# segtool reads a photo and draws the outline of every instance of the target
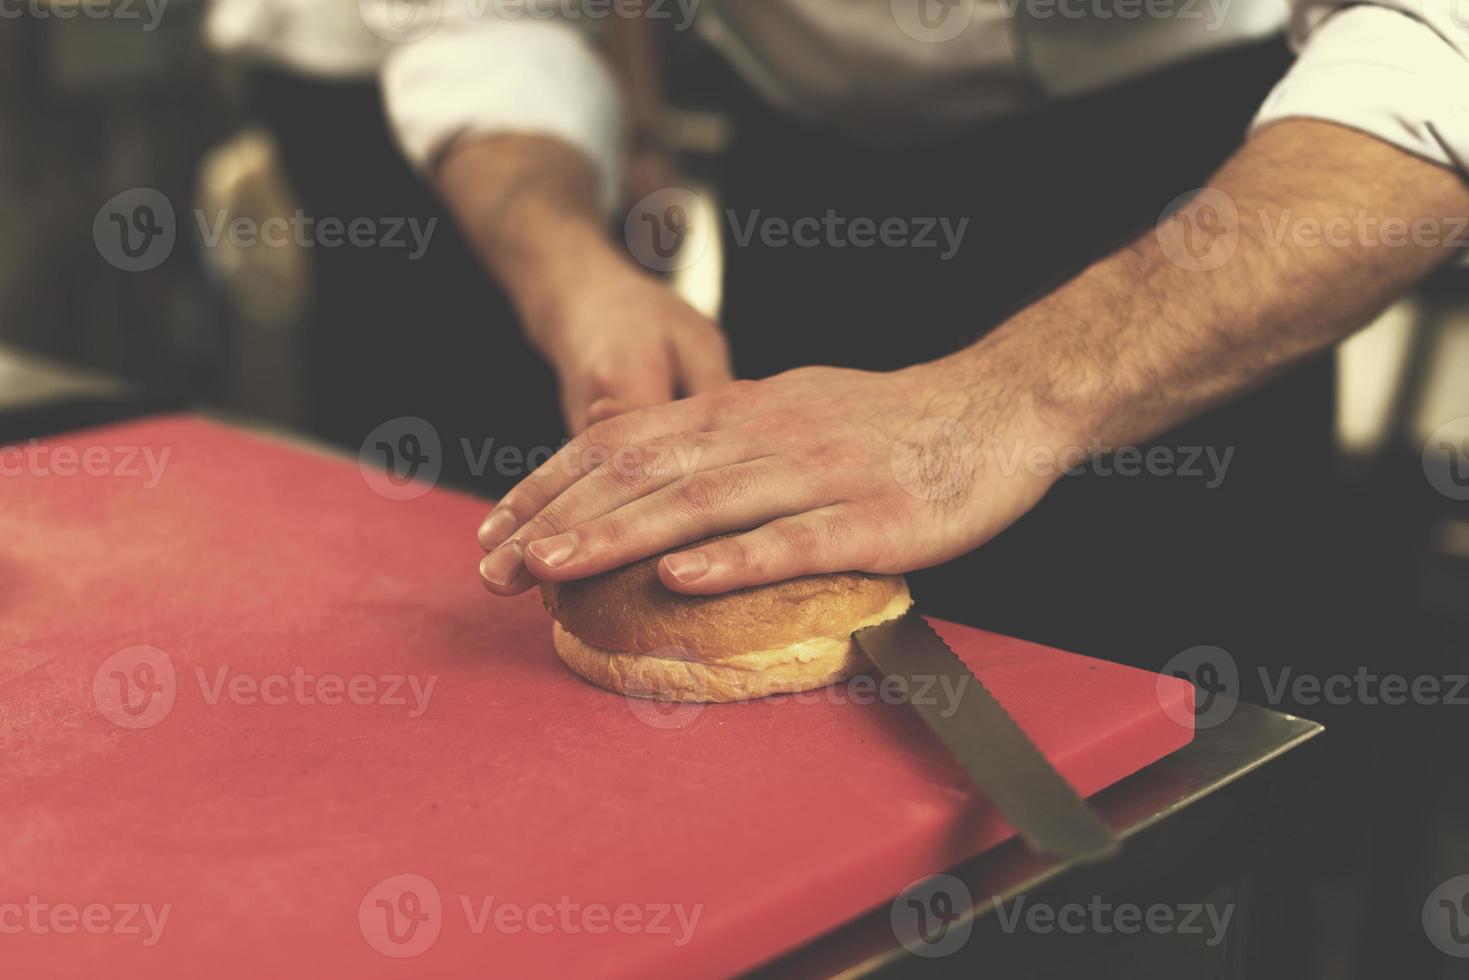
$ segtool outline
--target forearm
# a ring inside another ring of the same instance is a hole
[[[627,264],[608,239],[597,203],[597,176],[591,163],[567,143],[548,137],[514,134],[463,141],[447,153],[434,174],[438,192],[486,267],[507,292],[524,322],[532,343],[544,350],[549,339],[539,334],[556,318],[547,315],[548,308],[580,283],[602,274],[626,274]]]
[[[614,245],[603,224],[596,198],[596,175],[589,161],[568,144],[546,137],[512,135],[462,142],[449,150],[435,174],[439,191],[491,275],[503,285],[518,313],[529,342],[549,361],[558,376],[564,418],[573,434],[606,416],[716,387],[732,377],[727,348],[717,326],[636,265]]]
[[[1145,440],[1255,385],[1354,332],[1413,283],[1464,249],[1469,190],[1460,176],[1362,134],[1325,123],[1290,120],[1262,130],[1227,163],[1209,184],[1235,206],[1238,244],[1226,259],[1209,269],[1220,253],[1180,257],[1182,225],[1145,235],[1025,310],[952,360],[961,370],[1010,385],[1045,436],[1116,446]],[[1188,205],[1174,221],[1210,221],[1197,210],[1212,203],[1206,198]],[[1216,206],[1214,227],[1229,227]]]

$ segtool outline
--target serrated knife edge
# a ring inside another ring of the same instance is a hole
[[[852,636],[867,657],[885,675],[903,678],[905,691],[932,690],[933,684],[920,687],[922,678],[945,676],[952,681],[944,689],[957,693],[957,702],[950,711],[941,705],[909,698],[910,706],[1032,849],[1063,858],[1085,861],[1102,859],[1116,854],[1119,844],[1115,835],[1055,769],[1001,704],[917,611],[911,609],[899,618],[857,631]]]

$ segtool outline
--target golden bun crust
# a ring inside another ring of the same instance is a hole
[[[562,583],[544,582],[540,585],[544,605],[564,630],[586,645],[609,652],[666,656],[669,649],[683,650],[682,659],[717,664],[758,651],[770,651],[822,637],[840,637],[849,642],[852,631],[900,614],[912,603],[904,577],[853,572],[811,576],[710,596],[687,596],[667,589],[657,576],[657,554],[639,562],[584,579]]]
[[[648,653],[628,653],[594,646],[573,635],[560,622],[553,622],[553,641],[557,654],[574,672],[602,688],[625,695],[667,701],[696,702],[728,702],[818,689],[865,670],[868,662],[850,636],[816,637],[780,648],[752,651],[711,664],[688,658],[679,647]],[[859,628],[901,615],[912,601],[905,590],[878,613],[852,628]]]

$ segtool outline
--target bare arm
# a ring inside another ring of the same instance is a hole
[[[514,595],[541,579],[575,579],[722,531],[755,530],[663,558],[659,573],[670,589],[703,594],[811,573],[851,569],[895,573],[935,564],[982,544],[1033,506],[1086,447],[1140,442],[1240,392],[1365,325],[1385,303],[1457,253],[1469,211],[1469,190],[1460,176],[1358,132],[1317,121],[1287,120],[1258,132],[1215,177],[1211,194],[1194,201],[1177,218],[1097,263],[972,346],[940,361],[885,374],[812,367],[613,419],[588,431],[506,496],[481,529],[482,575],[492,592]],[[1221,231],[1219,204],[1228,201],[1238,214],[1236,247],[1221,263],[1180,251],[1178,235],[1189,221]],[[1061,464],[1050,470],[1003,465],[994,448],[1041,449]],[[631,447],[605,462],[591,449]]]
[[[1469,187],[1461,176],[1352,130],[1321,122],[1293,119],[1261,130],[1215,176],[1207,192],[1161,226],[1032,306],[962,356],[978,366],[990,361],[1031,364],[1026,376],[1038,405],[1072,428],[1114,444],[1143,440],[1264,381],[1289,364],[1339,341],[1367,323],[1389,302],[1466,246]],[[1190,255],[1186,235],[1199,247],[1212,238],[1205,226],[1215,228],[1211,247]],[[1232,251],[1227,227],[1239,229]]]

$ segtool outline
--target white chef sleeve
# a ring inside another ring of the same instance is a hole
[[[1380,0],[1362,4],[1352,0],[1293,0],[1291,36],[1300,53],[1297,61],[1265,101],[1251,128],[1285,118],[1302,117],[1331,121],[1367,133],[1425,159],[1469,173],[1469,3],[1464,0]]]
[[[495,0],[418,0],[361,0],[370,25],[389,45],[381,74],[387,113],[398,143],[413,164],[423,170],[433,165],[451,143],[462,136],[518,133],[554,136],[576,148],[593,164],[600,179],[600,204],[608,214],[618,205],[622,166],[622,107],[617,87],[584,29],[592,25],[584,16],[579,24],[552,11],[564,5],[538,5],[531,0],[508,3]]]

